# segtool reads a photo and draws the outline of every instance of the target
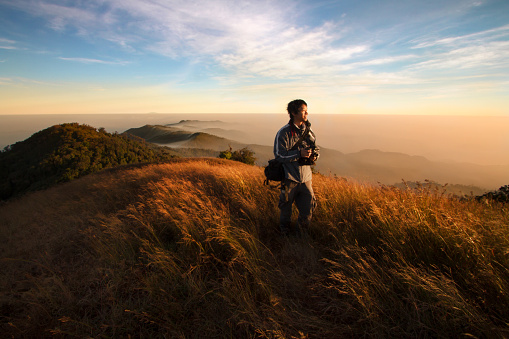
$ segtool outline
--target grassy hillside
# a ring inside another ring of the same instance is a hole
[[[103,169],[127,164],[159,161],[171,158],[169,154],[162,149],[146,143],[143,139],[107,133],[103,130],[99,131],[90,126],[73,123],[53,126],[36,133],[26,140],[15,144],[0,152],[0,199],[7,199],[25,192],[45,188],[60,182],[65,182]]]
[[[391,188],[366,186],[329,177],[315,176],[314,185],[319,203],[308,235],[302,238],[281,238],[277,231],[277,192],[262,185],[262,168],[219,159],[181,159],[166,164],[131,166],[103,171],[5,203],[0,208],[0,241],[1,266],[0,287],[1,333],[7,337],[37,337],[58,334],[80,337],[208,338],[212,337],[319,338],[439,338],[462,337],[501,338],[509,336],[509,215],[506,204],[453,201],[432,190],[406,191]]]

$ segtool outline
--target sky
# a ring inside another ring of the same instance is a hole
[[[509,0],[255,0],[251,1],[208,0],[0,0],[0,114],[169,113],[283,113],[289,100],[301,98],[307,101],[310,113],[345,114],[446,115],[509,116]]]

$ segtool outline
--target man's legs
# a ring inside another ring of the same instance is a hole
[[[312,186],[312,182],[308,180],[308,182],[300,184],[299,190],[295,197],[295,201],[297,208],[299,212],[298,221],[299,228],[304,231],[306,231],[312,218],[312,214],[316,205],[316,202]]]
[[[288,235],[290,231],[291,225],[292,205],[294,201],[295,197],[296,189],[299,183],[289,180],[284,180],[284,191],[282,191],[280,195],[278,207],[280,208],[280,230],[283,235]]]
[[[291,229],[292,204],[295,202],[299,212],[297,233],[302,228],[307,228],[310,222],[315,205],[315,199],[312,187],[312,182],[300,183],[294,182],[290,180],[285,180],[285,192],[280,194],[279,207],[281,211],[280,216],[280,229],[282,234],[288,235]]]

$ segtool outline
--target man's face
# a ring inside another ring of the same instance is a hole
[[[308,112],[307,109],[307,105],[303,104],[300,108],[296,114],[294,114],[294,118],[293,120],[296,125],[300,125],[304,122],[307,121]]]

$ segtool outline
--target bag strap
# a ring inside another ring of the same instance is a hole
[[[310,125],[308,124],[306,124],[306,128],[304,132],[300,137],[298,140],[290,150],[290,151],[293,150],[297,149],[297,148],[309,134],[310,130]]]

